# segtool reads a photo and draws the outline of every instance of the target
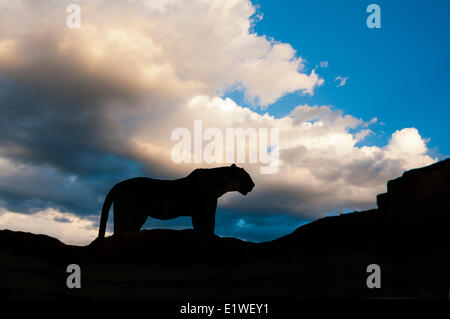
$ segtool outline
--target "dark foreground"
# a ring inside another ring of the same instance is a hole
[[[207,237],[196,234],[191,231],[159,230],[144,231],[119,239],[110,237],[100,242],[96,241],[85,247],[70,246],[48,236],[6,230],[0,231],[0,297],[21,298],[263,298],[311,298],[322,297],[341,298],[345,297],[360,298],[449,298],[449,268],[448,233],[450,205],[450,159],[434,165],[405,173],[402,177],[388,183],[388,193],[378,196],[378,209],[325,218],[301,227],[291,234],[273,241],[256,244],[232,238]],[[70,264],[78,264],[81,268],[81,289],[68,289],[66,267]],[[378,264],[381,268],[381,288],[369,289],[365,282],[370,274],[365,271],[369,264]]]

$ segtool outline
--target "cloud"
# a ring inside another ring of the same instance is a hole
[[[369,127],[369,126],[378,122],[378,118],[376,117],[373,118],[369,121],[365,123],[364,122],[364,127]],[[381,122],[380,125],[382,125]]]
[[[7,211],[0,208],[0,229],[7,229],[17,231],[23,231],[48,235],[57,238],[66,244],[79,245],[87,245],[97,237],[98,227],[95,221],[85,218],[81,218],[73,214],[61,212],[51,208],[28,215]]]
[[[406,169],[411,169],[416,167],[414,162],[418,159],[418,154],[424,154],[427,152],[427,148],[426,143],[430,139],[422,139],[417,129],[415,128],[404,128],[406,129],[398,130],[393,133],[388,145],[385,147],[386,153],[387,158],[399,158],[404,161],[404,165]]]
[[[55,236],[64,236],[62,229],[88,221],[88,216],[99,214],[105,194],[113,184],[126,178],[143,175],[159,178],[175,178],[184,176],[199,166],[217,166],[217,164],[175,164],[169,159],[174,142],[170,139],[172,131],[179,126],[193,130],[194,120],[202,120],[204,128],[278,128],[280,132],[280,169],[275,175],[260,175],[260,164],[243,164],[256,182],[255,190],[245,197],[238,194],[228,194],[219,200],[219,209],[240,213],[247,226],[251,216],[289,216],[302,220],[319,218],[328,212],[374,207],[376,194],[384,191],[386,180],[401,174],[404,169],[430,164],[437,160],[427,155],[426,142],[415,128],[399,129],[384,147],[358,145],[372,132],[367,128],[374,120],[367,122],[327,105],[319,106],[299,105],[289,115],[279,118],[240,106],[222,95],[229,89],[242,89],[247,99],[263,109],[287,93],[296,92],[311,94],[324,82],[315,71],[306,72],[305,62],[291,46],[252,32],[256,10],[249,1],[239,0],[218,2],[194,0],[188,6],[176,1],[79,1],[82,11],[82,25],[80,29],[65,28],[65,8],[71,1],[21,2],[0,2],[0,206],[4,209],[3,224],[33,229],[31,221],[42,219],[41,229],[58,230]],[[90,238],[94,231],[79,233]],[[18,213],[29,214],[21,220]],[[16,226],[11,222],[18,217]]]
[[[148,1],[79,1],[83,20],[81,29],[68,29],[63,25],[65,8],[71,1],[53,1],[43,3],[27,2],[20,4],[2,6],[0,42],[0,69],[10,77],[38,85],[44,89],[66,94],[83,92],[93,99],[105,93],[135,96],[140,93],[151,93],[153,98],[171,96],[172,99],[197,94],[214,94],[236,85],[244,87],[248,98],[263,107],[274,102],[285,94],[297,91],[312,94],[315,88],[324,82],[314,71],[304,72],[304,61],[289,44],[278,42],[250,31],[255,8],[249,1],[237,0],[224,2],[193,0],[188,5],[171,1],[156,1],[157,5]]]
[[[368,129],[364,129],[355,134],[355,139],[358,143],[359,142],[363,140],[368,136],[374,134],[372,130]]]
[[[350,77],[347,77],[337,76],[334,81],[336,82],[340,82],[337,84],[337,88],[338,87],[346,85],[346,83],[349,78]]]
[[[223,237],[233,237],[256,242],[269,241],[283,236],[292,232],[301,225],[307,222],[296,216],[264,214],[245,213],[227,210],[219,208],[216,214],[216,224],[215,233]],[[166,228],[179,230],[192,228],[191,218],[187,217],[180,217],[172,220],[161,220],[149,218],[143,227],[145,229],[157,229]]]
[[[327,61],[320,61],[320,68],[328,68],[329,66],[329,62]]]
[[[204,130],[212,126],[225,132],[228,127],[280,128],[280,166],[278,174],[262,176],[259,171],[260,164],[243,164],[257,184],[255,191],[244,197],[238,194],[225,195],[219,202],[221,208],[268,214],[289,214],[312,220],[331,211],[338,211],[345,208],[367,208],[375,206],[375,195],[384,191],[386,180],[401,174],[403,169],[425,165],[436,161],[425,154],[427,149],[424,141],[415,129],[404,129],[395,133],[387,146],[381,147],[355,146],[370,132],[363,127],[365,122],[350,115],[345,115],[329,106],[298,106],[287,116],[280,118],[258,114],[247,108],[241,107],[231,100],[218,97],[198,96],[191,99],[175,113],[166,114],[164,121],[151,118],[151,113],[135,120],[129,129],[130,137],[128,141],[129,156],[143,167],[133,172],[133,161],[122,163],[124,171],[112,169],[111,176],[101,174],[107,170],[100,170],[74,175],[63,172],[3,160],[5,168],[0,189],[9,199],[7,203],[12,208],[19,208],[18,204],[44,207],[48,205],[85,214],[93,214],[101,208],[103,198],[113,181],[142,174],[146,167],[155,171],[171,172],[171,177],[183,177],[196,167],[217,166],[217,164],[188,164],[176,165],[169,160],[171,149],[175,143],[170,138],[172,130],[177,127],[185,127],[193,131],[193,120],[202,119]],[[108,162],[103,158],[102,162],[107,166]]]

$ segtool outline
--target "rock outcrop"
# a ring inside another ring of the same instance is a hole
[[[377,196],[377,204],[380,212],[403,218],[448,218],[450,210],[450,158],[426,167],[405,171],[401,177],[388,181],[387,186],[387,192]]]

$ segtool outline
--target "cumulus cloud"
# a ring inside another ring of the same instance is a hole
[[[312,94],[315,87],[322,84],[323,80],[313,71],[308,74],[304,72],[304,61],[289,44],[277,42],[249,31],[256,8],[246,0],[220,1],[193,0],[188,4],[170,1],[80,1],[83,23],[81,29],[69,29],[64,26],[65,8],[70,1],[54,1],[28,2],[12,5],[3,1],[0,40],[0,69],[9,76],[38,84],[49,90],[65,93],[82,90],[94,95],[105,93],[125,94],[152,93],[153,98],[160,96],[175,98],[199,93],[212,95],[235,85],[243,86],[249,99],[257,101],[261,107],[274,102],[286,93],[298,91]],[[42,75],[46,80],[40,82]]]
[[[237,105],[233,100],[222,96],[231,89],[242,89],[248,101],[263,109],[287,93],[296,92],[311,94],[324,82],[314,70],[307,72],[305,62],[291,46],[252,32],[252,24],[261,17],[250,2],[244,0],[222,1],[192,0],[189,5],[176,1],[81,1],[82,25],[80,29],[65,28],[66,7],[71,1],[13,2],[0,0],[0,206],[6,211],[0,219],[0,225],[28,227],[32,231],[49,233],[50,229],[66,229],[66,234],[79,232],[79,228],[69,224],[90,226],[83,216],[98,214],[108,188],[120,180],[139,175],[166,178],[182,177],[198,166],[214,166],[218,164],[173,164],[170,156],[174,141],[169,137],[176,127],[185,127],[193,132],[194,120],[202,120],[203,128],[214,127],[225,132],[226,128],[279,128],[280,167],[276,174],[260,175],[259,164],[244,164],[256,182],[256,189],[245,197],[230,193],[220,199],[220,209],[243,212],[248,216],[291,215],[306,219],[322,217],[326,212],[373,207],[376,194],[384,191],[386,180],[401,174],[404,169],[430,164],[436,160],[427,155],[426,142],[415,128],[400,129],[384,147],[359,146],[372,131],[367,127],[377,120],[365,122],[330,106],[297,105],[287,116],[279,118]],[[89,230],[78,235],[91,238],[93,233]],[[19,218],[21,212],[31,214]],[[65,236],[61,231],[54,236]]]

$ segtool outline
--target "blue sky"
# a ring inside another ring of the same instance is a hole
[[[353,0],[339,1],[327,0],[305,1],[271,1],[259,0],[255,2],[264,18],[255,25],[255,31],[259,34],[264,34],[278,41],[290,43],[300,56],[307,61],[306,68],[311,71],[322,61],[328,61],[330,68],[318,68],[317,73],[325,79],[325,84],[317,89],[313,96],[296,93],[286,95],[277,102],[268,107],[267,112],[278,117],[289,113],[294,107],[301,104],[318,105],[332,105],[346,113],[367,121],[374,117],[386,125],[378,125],[373,128],[376,133],[365,141],[367,145],[384,145],[393,132],[399,128],[414,127],[420,131],[423,137],[431,139],[428,145],[431,154],[441,159],[450,156],[450,147],[448,121],[450,117],[450,94],[448,77],[450,73],[450,42],[448,36],[450,29],[450,20],[447,15],[450,10],[450,2],[441,0],[431,2],[418,0],[408,1],[365,1]],[[381,29],[369,29],[366,25],[366,8],[371,2],[381,6]],[[345,86],[337,87],[334,80],[337,76],[350,77]],[[245,105],[242,94],[235,92],[229,95]]]

